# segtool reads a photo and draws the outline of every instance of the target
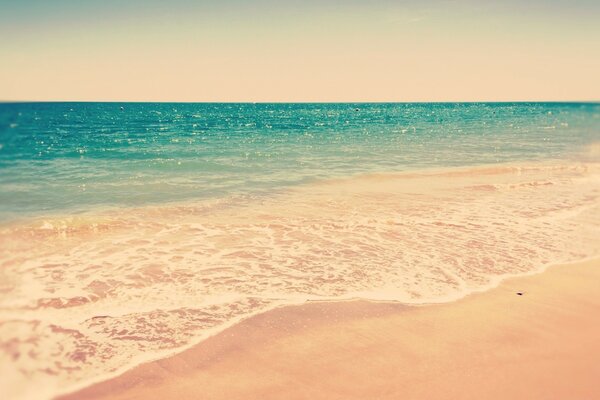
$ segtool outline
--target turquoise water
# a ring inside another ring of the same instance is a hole
[[[375,171],[388,171],[568,157],[586,144],[600,138],[600,104],[525,103],[397,104],[197,104],[141,103],[18,103],[0,105],[0,221],[47,213],[68,213],[85,211],[95,207],[134,206],[199,198],[216,198],[238,194],[254,194],[328,177]]]

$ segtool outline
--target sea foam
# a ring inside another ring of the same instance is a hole
[[[550,264],[572,261],[600,254],[600,166],[595,163],[564,162],[507,164],[467,168],[451,168],[402,173],[363,174],[352,177],[322,180],[262,196],[227,197],[216,201],[191,201],[157,207],[129,208],[64,217],[54,216],[12,224],[1,229],[0,272],[0,385],[10,398],[43,398],[115,374],[138,363],[177,352],[249,316],[288,304],[296,304],[311,300],[337,300],[360,298],[419,304],[450,301],[493,286],[504,277],[535,272]]]

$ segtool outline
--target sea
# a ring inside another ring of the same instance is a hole
[[[311,301],[341,301],[357,299],[398,302],[411,306],[452,301],[495,286],[506,277],[539,273],[552,264],[573,262],[600,255],[600,103],[113,103],[0,103],[0,399],[47,399],[117,375],[141,363],[174,355],[249,317],[279,307]]]

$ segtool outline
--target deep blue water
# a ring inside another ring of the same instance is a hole
[[[571,158],[587,144],[600,140],[600,103],[483,103],[301,104],[111,103],[0,103],[0,220],[6,221],[31,215],[80,212],[99,207],[119,207],[267,192],[274,189],[322,178],[368,172],[458,166],[527,160]]]

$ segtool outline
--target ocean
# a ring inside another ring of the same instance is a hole
[[[273,308],[315,300],[333,301],[357,298],[418,304],[452,301],[477,291],[489,289],[508,276],[536,273],[551,265],[597,256],[600,251],[600,104],[582,103],[194,104],[190,103],[0,103],[0,386],[9,398],[48,398],[121,372],[137,364],[178,352],[248,317]]]
[[[521,103],[423,104],[185,104],[151,103],[18,103],[0,105],[0,221],[48,213],[77,213],[100,207],[125,207],[237,195],[253,195],[326,178],[381,171],[401,171],[437,167],[451,167],[527,160],[560,159],[599,138],[600,104]]]

